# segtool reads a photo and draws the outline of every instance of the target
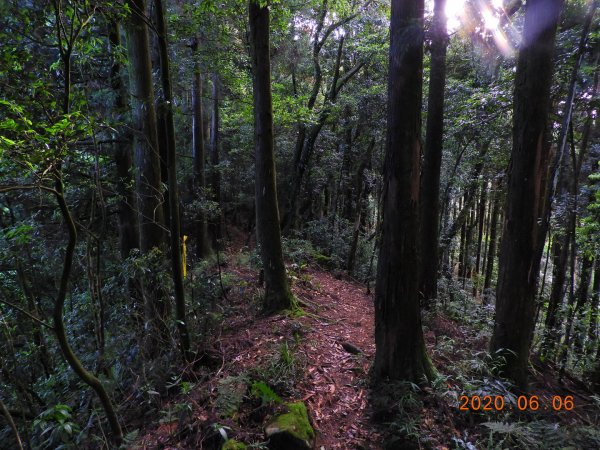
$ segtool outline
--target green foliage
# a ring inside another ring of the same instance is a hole
[[[215,406],[221,417],[230,417],[236,414],[243,401],[248,389],[249,379],[246,374],[241,374],[237,376],[229,376],[219,380],[217,389],[218,395],[215,402]]]
[[[245,450],[247,447],[247,445],[241,442],[239,442],[233,439],[228,439],[224,444],[222,448],[222,450]]]
[[[162,417],[159,419],[159,423],[171,423],[177,421],[181,425],[185,423],[188,419],[192,417],[193,411],[193,404],[189,402],[178,402],[173,405],[170,405],[169,408],[160,411]]]
[[[4,234],[4,237],[8,240],[12,240],[15,244],[20,245],[28,244],[31,241],[32,235],[35,229],[32,225],[26,224],[20,224],[7,229]]]
[[[600,444],[600,431],[593,427],[563,427],[557,423],[553,423],[542,420],[538,421],[534,420],[526,423],[518,422],[488,422],[481,424],[490,430],[487,448],[504,448],[508,447],[515,448],[546,449],[581,448],[597,448]]]
[[[314,262],[319,254],[309,241],[297,238],[283,237],[282,242],[284,252],[286,259],[296,264],[300,267],[305,266],[311,262]]]
[[[289,344],[286,340],[278,346],[276,351],[260,364],[253,373],[253,377],[260,381],[264,380],[267,389],[263,390],[265,386],[259,385],[251,390],[251,396],[260,397],[263,402],[274,403],[279,403],[276,396],[283,395],[293,395],[295,391],[295,386],[302,376],[305,362],[300,355],[295,352],[297,343]]]
[[[39,437],[45,440],[39,443],[42,449],[63,449],[76,448],[76,437],[79,432],[80,428],[73,420],[71,407],[63,404],[57,404],[41,413],[33,422],[33,428],[39,433]]]
[[[589,202],[587,208],[587,214],[582,218],[581,223],[576,229],[577,242],[582,250],[585,257],[591,258],[600,253],[600,164],[593,173],[589,177],[589,186],[586,187],[589,192]]]
[[[280,397],[263,381],[256,381],[252,383],[250,390],[250,395],[253,397],[261,400],[261,405],[263,406],[275,403],[281,403],[282,401]]]
[[[423,404],[419,396],[420,388],[413,383],[400,381],[402,382],[382,382],[373,390],[372,403],[376,420],[385,423],[385,440],[386,448],[401,448],[414,446],[421,438],[421,412]]]

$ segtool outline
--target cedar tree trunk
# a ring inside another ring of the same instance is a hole
[[[439,255],[439,233],[440,211],[439,197],[440,187],[440,173],[443,143],[444,97],[446,74],[446,59],[447,35],[445,9],[446,0],[434,0],[434,20],[431,53],[431,62],[425,147],[421,185],[420,236],[421,253],[420,294],[425,306],[431,306],[437,300],[437,286]]]
[[[278,311],[292,307],[294,303],[292,294],[289,288],[283,259],[280,230],[278,205],[276,187],[276,176],[274,156],[273,118],[272,103],[270,58],[269,49],[269,11],[267,6],[261,7],[257,1],[249,0],[249,19],[252,55],[255,128],[255,191],[257,240],[263,265],[265,286],[264,309],[270,312]]]
[[[499,360],[501,372],[516,383],[522,389],[526,389],[529,353],[534,328],[535,310],[535,298],[541,257],[547,229],[544,207],[545,181],[549,162],[548,127],[548,112],[550,104],[550,90],[554,66],[553,62],[556,30],[563,0],[529,0],[526,7],[522,47],[519,54],[515,79],[512,152],[507,187],[507,203],[500,251],[495,323],[490,346],[492,354],[503,357]]]
[[[426,352],[421,321],[418,288],[418,230],[421,145],[420,141],[422,94],[423,42],[423,24],[424,0],[392,0],[391,15],[388,96],[388,120],[382,203],[383,207],[382,235],[379,256],[375,300],[375,330],[376,352],[374,366],[374,377],[409,381],[420,383],[433,377],[434,371]]]

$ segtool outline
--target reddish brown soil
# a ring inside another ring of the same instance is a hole
[[[370,422],[368,374],[375,349],[374,342],[373,300],[365,291],[365,287],[348,280],[339,280],[326,273],[308,270],[314,291],[306,289],[297,293],[299,299],[308,301],[317,308],[317,317],[308,316],[301,319],[310,330],[307,334],[304,347],[309,362],[306,376],[300,385],[303,399],[307,402],[312,413],[315,427],[320,432],[316,447],[323,446],[327,449],[340,449],[357,448],[359,444],[367,448],[379,448],[380,437]],[[351,344],[362,351],[357,355],[351,354],[342,347],[342,343]]]
[[[368,373],[374,352],[373,298],[366,294],[366,287],[354,281],[317,270],[292,268],[294,275],[293,291],[305,314],[294,317],[279,315],[267,317],[261,315],[257,301],[261,292],[257,285],[258,273],[241,264],[236,263],[241,253],[232,250],[224,259],[229,262],[223,271],[234,276],[233,287],[222,301],[227,303],[227,315],[221,332],[207,352],[213,363],[213,368],[203,382],[198,372],[188,376],[199,380],[193,393],[189,396],[194,410],[186,431],[182,422],[167,423],[147,432],[137,443],[138,449],[212,449],[219,440],[211,424],[216,423],[225,426],[228,436],[248,443],[264,441],[263,425],[278,408],[262,409],[256,405],[242,404],[239,414],[229,418],[219,417],[215,409],[219,380],[244,373],[251,374],[252,379],[275,358],[283,341],[292,344],[298,370],[295,386],[285,389],[281,399],[285,401],[303,400],[308,408],[310,418],[317,434],[316,448],[335,449],[381,449],[381,438],[370,420]],[[341,343],[350,344],[360,350],[359,354],[350,353],[342,347]],[[174,405],[182,399],[173,399],[169,404]]]

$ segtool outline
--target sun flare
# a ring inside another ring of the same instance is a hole
[[[445,11],[447,18],[447,27],[449,32],[453,32],[460,28],[461,24],[461,18],[464,14],[466,8],[464,8],[466,0],[448,0],[445,7]]]

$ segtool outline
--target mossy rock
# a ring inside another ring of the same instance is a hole
[[[226,441],[222,448],[222,450],[243,450],[247,449],[247,445],[241,442],[234,440],[235,439],[231,439],[227,441]]]
[[[272,450],[311,450],[314,446],[315,436],[315,432],[309,421],[307,409],[303,402],[286,403],[287,412],[276,417],[269,423],[265,429],[266,436],[269,441],[268,447]]]

